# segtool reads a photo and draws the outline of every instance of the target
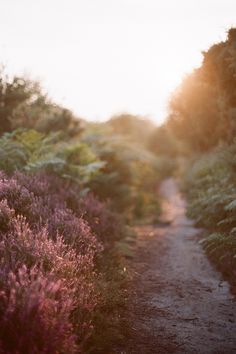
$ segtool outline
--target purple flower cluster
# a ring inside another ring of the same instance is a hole
[[[101,299],[96,286],[97,281],[96,260],[103,250],[118,237],[122,229],[122,224],[119,218],[93,196],[80,197],[80,191],[76,185],[65,185],[66,182],[56,177],[44,174],[28,175],[17,173],[12,177],[7,177],[0,175],[0,347],[0,353],[68,353],[81,352],[93,329],[93,312]]]
[[[1,330],[0,341],[0,352],[5,353],[24,353],[28,354],[33,353],[77,353],[76,339],[70,319],[70,315],[73,310],[73,297],[60,280],[51,279],[49,275],[44,275],[39,269],[35,268],[28,269],[24,264],[17,272],[10,271],[7,276],[4,284],[1,284],[0,301],[0,326]]]

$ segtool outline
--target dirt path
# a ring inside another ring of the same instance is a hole
[[[179,193],[176,184],[173,179],[168,179],[161,185],[161,194],[163,198],[163,218],[171,222],[161,227],[149,226],[138,228],[139,237],[138,248],[133,262],[135,271],[134,292],[132,296],[132,303],[128,315],[132,328],[127,347],[120,352],[130,354],[167,353],[192,353],[205,354],[209,353],[228,354],[236,353],[236,301],[230,293],[228,285],[214,269],[208,261],[197,241],[197,236],[199,232],[185,215],[186,209],[185,202]]]

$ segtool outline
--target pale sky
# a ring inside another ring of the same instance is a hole
[[[225,39],[227,29],[231,26],[236,26],[236,0],[69,0],[0,0],[0,62],[6,64],[8,73],[21,74],[25,73],[34,79],[39,79],[53,100],[73,110],[77,115],[90,120],[104,120],[113,114],[125,111],[148,116],[157,122],[161,122],[165,117],[169,96],[183,76],[201,63],[201,51],[207,49],[211,44]]]

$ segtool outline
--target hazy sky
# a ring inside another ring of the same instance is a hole
[[[201,63],[201,50],[207,49],[212,43],[225,39],[226,30],[231,26],[236,25],[236,0],[70,0],[0,0],[0,62],[6,64],[8,72],[20,74],[25,72],[33,78],[40,79],[51,97],[56,101],[72,109],[77,115],[90,119],[104,119],[117,112],[125,111],[149,116],[158,122],[164,119],[169,96],[186,72],[190,71]]]

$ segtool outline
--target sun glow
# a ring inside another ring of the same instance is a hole
[[[234,24],[234,16],[236,5],[235,0],[181,0],[177,2],[172,1],[140,0],[68,0],[35,1],[27,0],[10,0],[0,3],[2,18],[0,26],[0,37],[1,61],[6,64],[9,71],[15,73],[28,73],[34,78],[40,78],[52,98],[67,106],[80,116],[90,119],[105,119],[116,112],[123,111],[146,115],[159,122],[164,119],[169,96],[184,75],[201,63],[201,50],[205,49],[214,41],[222,40],[221,34]]]

